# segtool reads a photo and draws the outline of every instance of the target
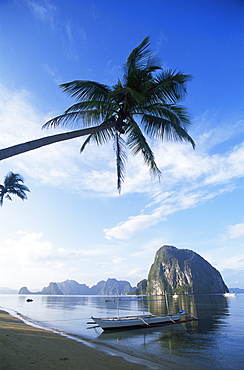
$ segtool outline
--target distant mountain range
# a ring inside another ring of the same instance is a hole
[[[27,289],[27,293],[25,293],[22,289],[22,293],[20,293],[21,289],[18,293],[18,290],[11,289],[4,287],[0,287],[0,294],[32,294],[36,294],[34,293],[28,293],[29,292]],[[238,288],[229,288],[229,291],[233,293],[240,294],[244,294],[244,289]],[[74,283],[81,285],[86,285],[84,284],[80,284],[76,282]],[[136,288],[132,288],[133,289],[132,293]],[[62,283],[57,283],[59,284],[63,284],[64,282]],[[70,293],[65,293],[68,294],[72,294]],[[85,294],[83,293],[78,293],[81,294]],[[99,284],[98,282],[97,286]],[[65,280],[68,281],[70,280]],[[37,293],[40,294],[42,293]],[[112,278],[111,280],[113,280]],[[62,294],[64,294],[63,292]],[[115,294],[117,294],[116,292]]]
[[[119,280],[109,278],[107,281],[102,280],[95,285],[90,288],[85,284],[80,284],[73,280],[68,280],[58,283],[52,282],[46,287],[45,287],[40,291],[36,293],[30,292],[27,287],[23,287],[19,290],[19,294],[29,294],[62,295],[114,295],[119,294],[125,295],[136,291],[136,287],[132,287],[129,282],[125,281],[117,281]]]
[[[17,294],[18,292],[18,290],[16,290],[4,287],[0,287],[0,294]]]
[[[229,288],[229,291],[232,293],[238,293],[236,294],[240,293],[244,293],[244,289],[236,288]]]

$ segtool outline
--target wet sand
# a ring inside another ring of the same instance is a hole
[[[55,333],[30,326],[26,324],[17,318],[13,317],[4,311],[0,311],[0,370],[7,370],[29,369],[48,370],[75,370],[79,369],[86,370],[123,370],[121,369],[142,370],[150,368],[141,364],[130,362],[118,356],[111,355],[61,335]]]
[[[206,369],[198,364],[194,365],[191,361],[184,359],[177,359],[175,356],[164,358],[165,365],[159,364],[155,362],[152,353],[150,362],[137,357],[136,353],[131,356],[121,353],[109,348],[109,346],[103,346],[95,341],[87,340],[83,343],[51,331],[40,329],[26,324],[21,320],[8,314],[7,312],[0,310],[0,370],[17,370],[21,369],[42,370],[123,370],[144,370],[148,369],[161,370],[175,370]]]

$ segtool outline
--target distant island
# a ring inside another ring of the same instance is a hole
[[[80,284],[73,280],[67,280],[59,283],[51,282],[48,287],[44,287],[40,292],[34,293],[30,292],[27,287],[23,287],[19,290],[19,294],[31,294],[54,295],[113,295],[120,294],[125,295],[136,291],[136,287],[132,287],[129,282],[125,281],[119,281],[113,278],[110,278],[106,281],[102,280],[95,285],[90,288],[85,284]]]
[[[229,291],[232,293],[240,294],[241,292],[243,294],[244,293],[244,289],[238,288],[229,288]]]
[[[236,288],[228,288],[224,282],[220,272],[202,257],[194,251],[186,249],[179,249],[173,246],[168,245],[164,245],[156,252],[154,261],[151,267],[147,279],[140,280],[136,287],[132,287],[130,283],[124,280],[120,281],[114,278],[110,278],[105,281],[100,281],[95,285],[90,288],[85,284],[81,284],[73,280],[68,280],[61,282],[52,282],[37,293],[30,292],[27,287],[23,287],[19,290],[19,294],[37,294],[60,295],[93,295],[142,294],[161,295],[165,293],[174,294],[219,294],[227,292],[240,293],[244,293],[244,289]]]
[[[17,294],[18,292],[18,290],[12,289],[5,287],[0,287],[0,294]]]

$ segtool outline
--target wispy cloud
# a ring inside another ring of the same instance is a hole
[[[131,217],[115,226],[109,229],[104,229],[105,237],[110,240],[115,239],[123,239],[125,240],[131,238],[136,232],[144,230],[163,221],[165,221],[170,214],[194,207],[222,194],[230,189],[228,186],[226,188],[222,188],[216,191],[209,189],[204,191],[195,189],[191,191],[187,191],[183,189],[171,193],[169,197],[165,197],[163,193],[157,194],[156,199],[152,203],[155,207],[150,213],[146,213]],[[141,211],[145,212],[147,208]]]
[[[221,235],[218,241],[222,242],[226,242],[230,240],[242,238],[244,237],[244,223],[237,223],[239,224],[232,225],[228,225],[226,231],[227,232],[222,235]]]
[[[243,245],[237,245],[233,246],[233,245],[227,243],[224,247],[212,249],[207,252],[205,252],[201,255],[209,262],[218,270],[222,272],[226,270],[233,270],[233,272],[236,270],[244,271],[244,258]],[[234,250],[234,255],[233,252],[233,248]]]
[[[176,143],[165,143],[161,145],[153,145],[157,163],[163,172],[161,182],[151,180],[147,169],[140,156],[134,157],[129,157],[126,180],[123,189],[123,194],[140,193],[147,195],[146,204],[137,215],[131,216],[118,224],[104,231],[107,238],[127,239],[139,231],[159,223],[172,213],[197,206],[233,189],[236,181],[244,175],[243,163],[244,159],[244,143],[230,147],[226,151],[215,153],[215,146],[220,144],[220,136],[225,143],[227,139],[226,132],[229,132],[229,140],[244,131],[242,122],[237,122],[233,131],[228,125],[219,127],[219,138],[216,129],[212,141],[211,148],[209,144],[209,135],[202,133],[199,139],[195,138],[198,143],[197,149],[193,151],[188,145]],[[114,153],[111,144],[102,148],[90,145],[82,155],[78,154],[82,139],[77,139],[62,143],[55,144],[16,157],[12,160],[15,166],[32,177],[44,184],[56,187],[65,187],[68,191],[77,192],[86,192],[87,195],[113,197],[118,195],[116,188],[116,177]],[[1,113],[0,120],[2,131],[0,139],[0,145],[4,147],[40,137],[45,136],[46,132],[41,131],[41,125],[53,114],[40,112],[34,107],[30,95],[25,91],[10,91],[1,85],[0,92],[0,107]],[[54,133],[49,131],[48,135]],[[221,134],[225,130],[225,135]]]
[[[236,239],[242,237],[244,237],[244,223],[240,223],[235,225],[230,225],[228,228],[228,234],[230,239]]]
[[[58,72],[56,68],[54,67],[52,67],[54,68],[50,67],[47,63],[43,65],[44,69],[52,78],[54,82],[58,85],[59,85],[63,82],[61,77]]]
[[[43,23],[47,25],[52,28],[54,28],[56,15],[57,13],[57,7],[49,1],[46,0],[42,1],[26,0],[26,2],[30,9],[34,17]]]
[[[226,281],[229,281],[228,286],[233,287],[241,283],[235,280],[235,275],[237,275],[244,278],[244,254],[243,250],[244,234],[244,223],[239,223],[234,225],[226,225],[226,233],[222,235],[218,240],[209,241],[211,248],[205,248],[201,251],[201,255],[219,271],[222,273]]]
[[[62,41],[63,52],[66,57],[73,60],[78,60],[77,45],[82,45],[82,46],[86,45],[87,37],[86,33],[84,29],[79,26],[81,25],[76,26],[72,20],[66,19],[61,20],[60,15],[60,11],[59,7],[55,5],[52,1],[46,0],[26,0],[26,3],[32,14],[35,20],[36,20],[46,28],[50,29],[54,33],[58,33],[60,38]],[[54,67],[49,71],[54,70]]]
[[[208,201],[225,193],[233,191],[236,181],[244,176],[244,145],[241,143],[227,150],[229,151],[216,154],[209,154],[214,150],[215,146],[220,144],[220,139],[215,131],[215,139],[212,140],[212,146],[205,148],[205,141],[209,140],[207,135],[202,134],[199,140],[203,145],[195,151],[190,151],[189,147],[183,144],[165,144],[155,148],[156,158],[158,158],[158,164],[162,171],[162,178],[160,186],[153,184],[151,185],[147,182],[144,170],[137,162],[129,177],[128,184],[125,184],[125,189],[129,192],[133,192],[133,189],[141,189],[151,197],[151,200],[139,215],[133,216],[109,229],[104,229],[105,237],[109,239],[128,239],[138,231],[143,230],[164,220],[172,213],[191,208]],[[240,121],[233,131],[231,127],[229,131],[229,139],[243,131],[243,123]],[[223,141],[227,141],[227,136],[222,134],[222,128],[218,128]],[[225,131],[228,131],[227,126]]]

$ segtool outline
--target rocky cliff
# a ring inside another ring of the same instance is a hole
[[[63,293],[59,288],[57,283],[51,282],[48,287],[44,287],[40,293],[38,294],[53,295],[63,295]]]
[[[125,295],[134,291],[135,291],[135,287],[133,289],[128,281],[118,281],[115,279],[107,279],[107,281],[101,281],[96,285],[90,288],[90,293],[88,294],[101,295],[114,295],[119,294]]]
[[[59,283],[57,283],[58,287],[63,294],[66,295],[85,295],[89,294],[90,288],[85,284],[80,284],[77,282],[73,280],[66,280],[66,281]]]
[[[165,292],[172,293],[187,293],[204,294],[223,293],[229,291],[222,278],[220,273],[209,263],[196,253],[187,249],[178,249],[173,246],[163,245],[156,253],[154,262],[151,267],[148,276],[147,293],[160,295]]]

